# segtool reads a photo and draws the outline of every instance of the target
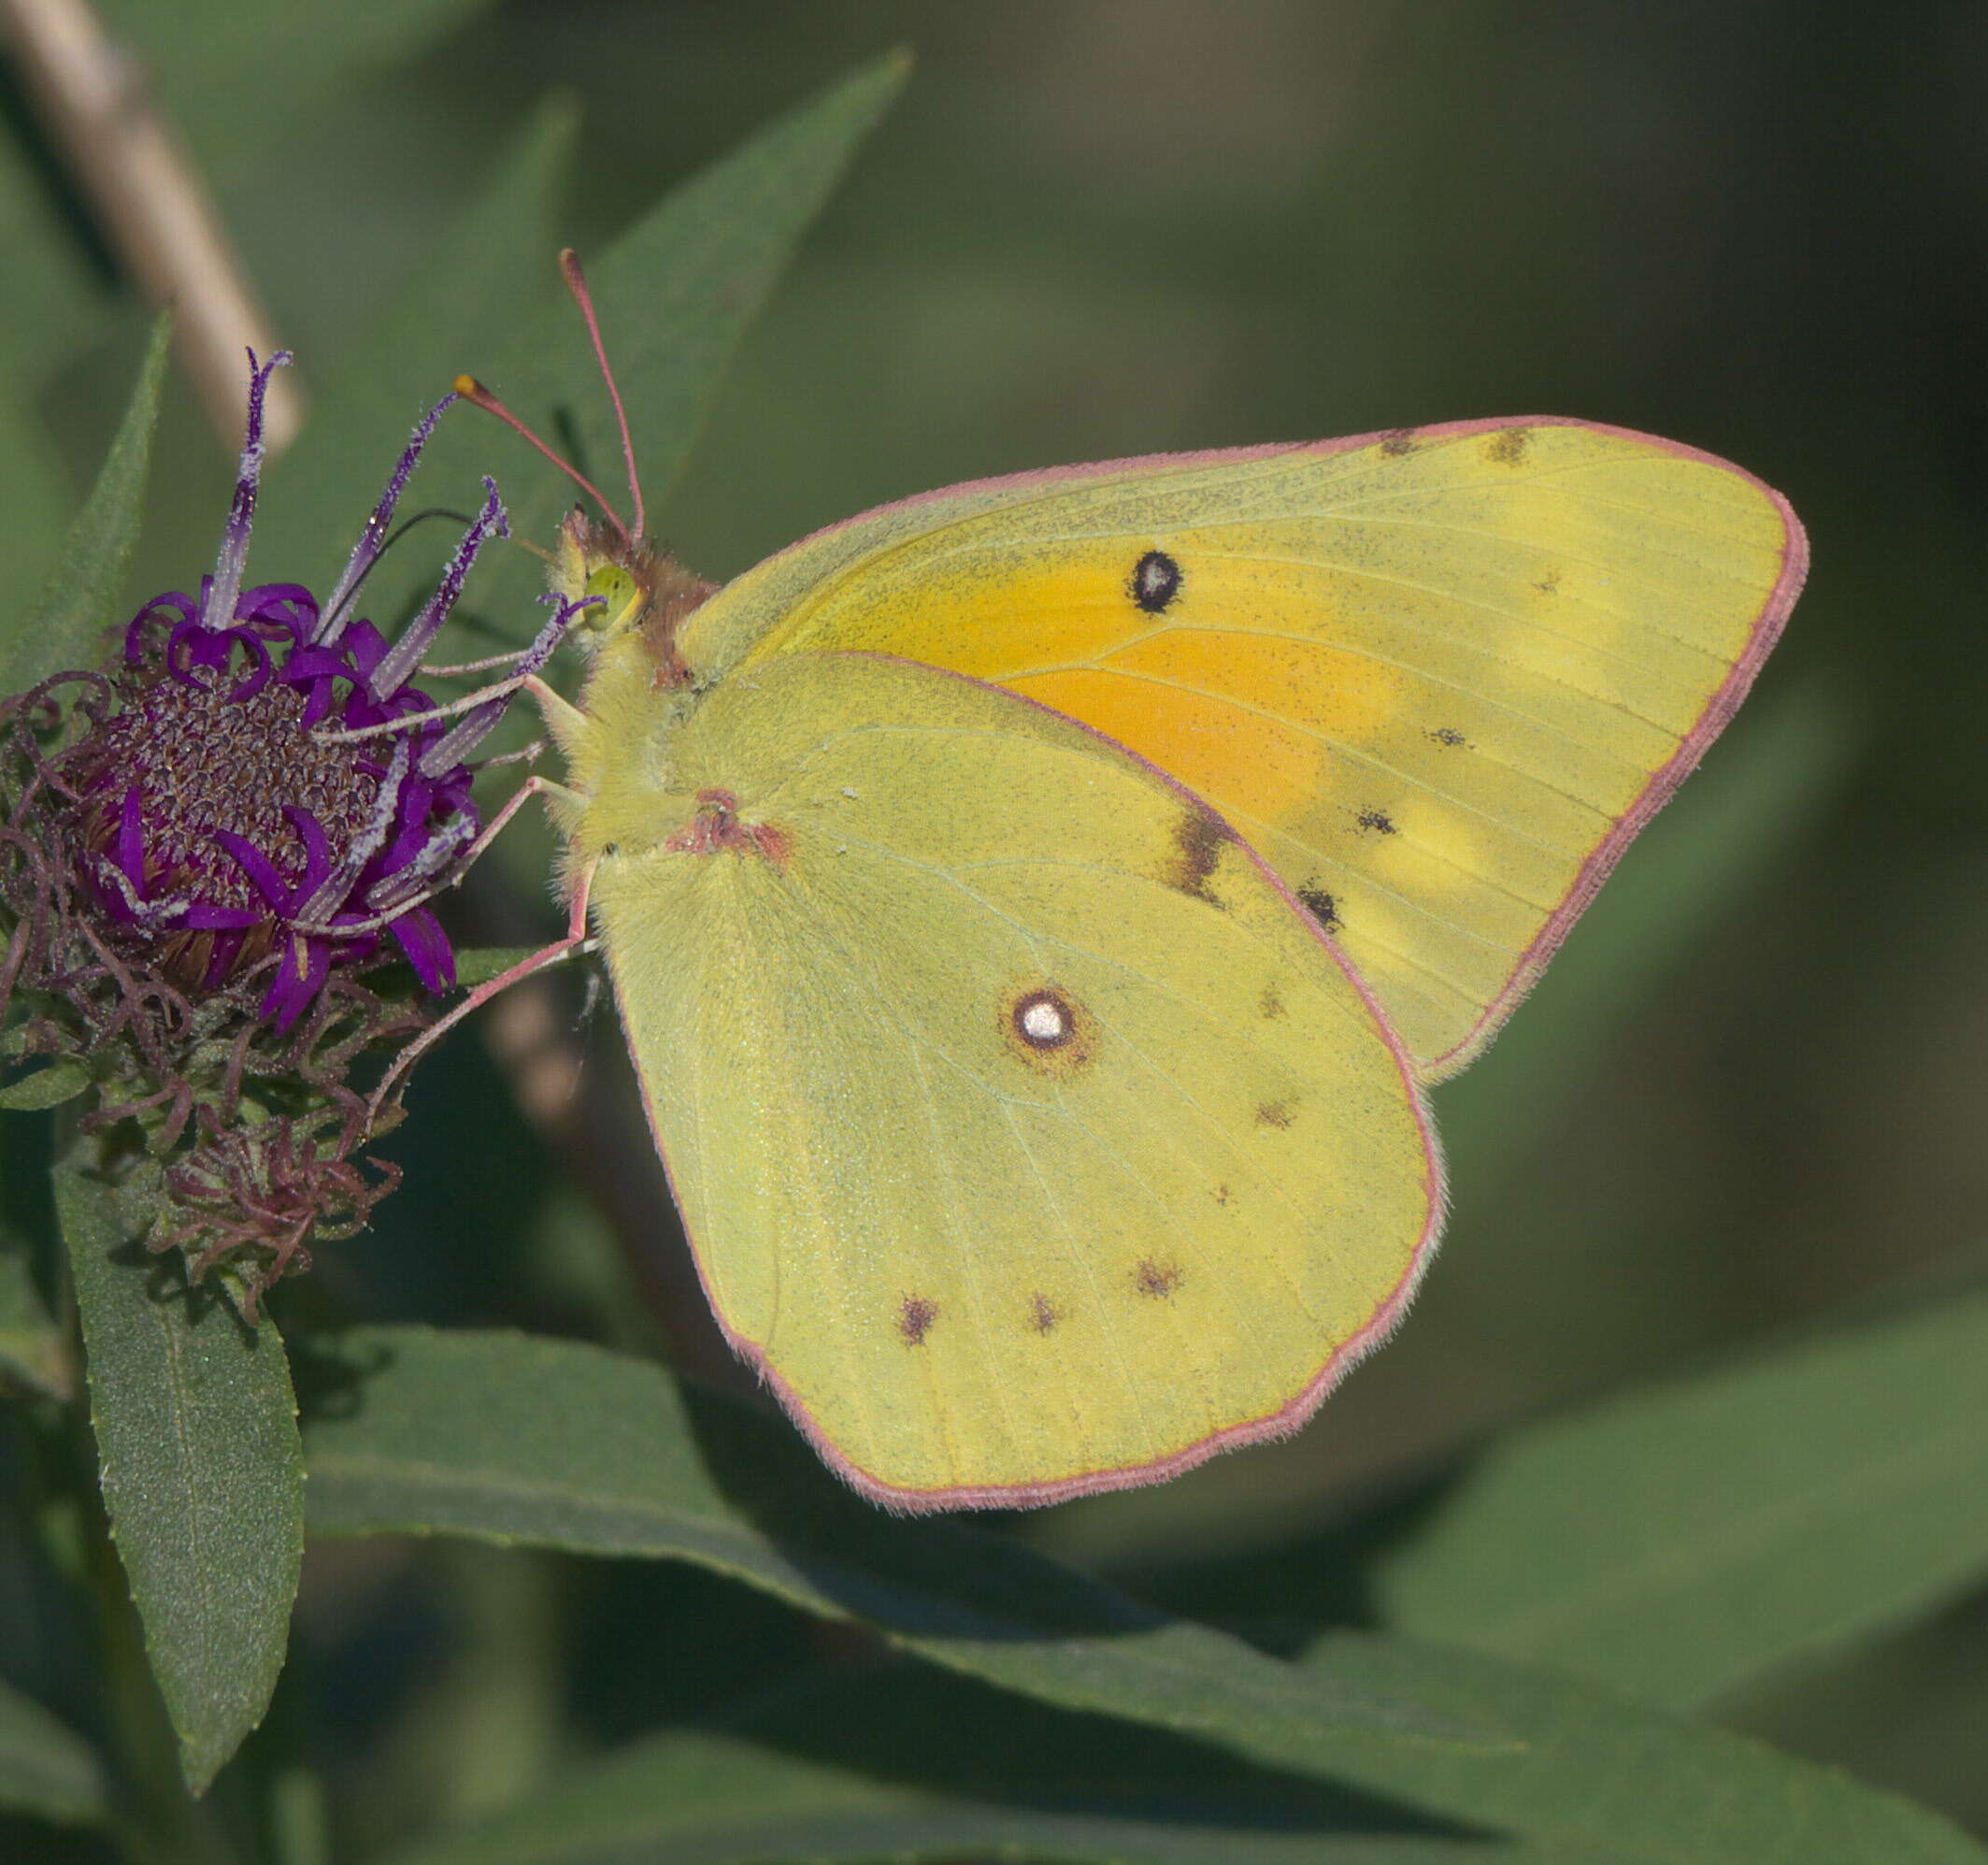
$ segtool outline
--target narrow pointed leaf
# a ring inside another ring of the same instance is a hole
[[[0,379],[0,510],[5,512],[10,569],[22,586],[34,586],[53,557],[68,512],[58,462],[50,441],[13,382]]]
[[[56,1198],[82,1324],[93,1422],[110,1526],[145,1630],[147,1650],[180,1745],[187,1783],[199,1793],[263,1715],[281,1666],[301,1561],[303,1468],[283,1343],[268,1318],[250,1330],[228,1305],[205,1289],[187,1290],[176,1259],[158,1262],[139,1243],[157,1205],[158,1177],[149,1169],[121,1188],[104,1185],[74,1157],[57,1169]]]
[[[37,1111],[58,1106],[84,1093],[93,1081],[87,1068],[74,1058],[63,1057],[0,1085],[0,1111]]]
[[[30,1815],[64,1824],[93,1824],[102,1820],[107,1813],[106,1782],[100,1758],[89,1743],[36,1702],[0,1683],[0,1811]]]
[[[69,531],[58,561],[0,646],[0,695],[18,692],[62,669],[94,666],[104,630],[122,617],[116,610],[141,521],[152,438],[166,365],[171,318],[164,313],[154,322],[150,346],[130,404],[92,494]]]
[[[413,426],[473,358],[502,344],[534,305],[550,302],[555,281],[551,265],[556,213],[569,183],[578,130],[577,109],[561,98],[537,112],[489,186],[379,324],[337,359],[312,359],[313,409],[301,437],[270,474],[270,492],[258,514],[254,556],[269,576],[293,576],[323,591],[340,569]],[[454,540],[446,524],[430,523],[397,552],[411,561],[382,563],[368,584],[361,606],[394,621],[406,600],[433,589]],[[433,447],[404,517],[438,498],[481,499],[476,473],[465,466],[451,478],[436,470]],[[481,413],[459,409],[442,425],[469,423],[488,452],[495,432]]]
[[[533,955],[536,948],[520,946],[465,948],[456,953],[456,982],[460,987],[467,989],[487,982]]]
[[[671,194],[604,253],[583,255],[610,356],[628,410],[645,494],[654,508],[680,473],[738,342],[765,300],[795,247],[908,74],[908,60],[894,53],[864,68],[764,130]],[[581,466],[626,516],[621,444],[581,320],[562,289],[521,308],[507,339],[458,360],[551,440],[570,426],[579,438]],[[576,496],[570,483],[487,418],[466,411],[464,421],[444,426],[431,450],[431,481],[462,497],[479,472],[493,472],[505,491],[517,538],[549,548],[558,517]],[[509,638],[527,640],[540,624],[543,567],[516,549],[493,557],[473,588],[474,603]],[[379,589],[405,595],[404,572],[396,567],[378,579]],[[556,287],[553,252],[545,252],[545,277]]]
[[[75,1378],[68,1343],[37,1288],[32,1266],[30,1221],[23,1212],[21,1174],[29,1169],[22,1156],[21,1127],[17,1123],[0,1122],[0,1396],[13,1384],[62,1400],[71,1397]]]
[[[909,57],[895,51],[860,70],[763,132],[668,197],[659,209],[612,248],[591,279],[615,347],[610,355],[637,431],[637,452],[651,505],[662,500],[685,468],[703,420],[740,338],[767,298],[800,238],[825,205],[860,147],[894,100],[910,72]],[[603,396],[592,391],[592,364],[582,345],[568,343],[573,358],[562,356],[564,383],[575,397],[583,444],[607,471],[619,457],[618,436]],[[566,498],[562,490],[549,508],[555,512]]]
[[[393,1855],[389,1865],[716,1865],[716,1861],[807,1860],[811,1865],[918,1865],[982,1858],[1014,1862],[1109,1859],[1116,1865],[1472,1865],[1485,1855],[1481,1840],[1333,1831],[1329,1797],[1302,1784],[1277,1798],[1205,1781],[1194,1768],[1099,1780],[1081,1746],[1070,1752],[1066,1770],[1010,1781],[1038,1804],[1006,1804],[999,1789],[979,1796],[905,1785],[898,1770],[881,1780],[851,1769],[794,1757],[733,1735],[685,1732],[640,1742],[540,1799]],[[814,1705],[823,1715],[848,1718],[878,1710],[876,1701],[846,1692]],[[998,1714],[973,1722],[977,1742],[1004,1745],[1013,1731]]]
[[[892,1519],[844,1490],[783,1427],[736,1407],[686,1399],[661,1368],[584,1345],[511,1335],[378,1327],[314,1344],[307,1391],[327,1395],[307,1418],[309,1523],[316,1533],[441,1532],[587,1553],[683,1559],[741,1580],[811,1614],[864,1620],[892,1641],[964,1672],[1068,1707],[1103,1710],[1168,1729],[1252,1737],[1300,1752],[1344,1727],[1381,1732],[1387,1740],[1452,1738],[1463,1733],[1404,1701],[1338,1691],[1327,1671],[1302,1671],[1215,1630],[1162,1614],[1001,1537],[955,1523]]]
[[[1424,1531],[1390,1559],[1376,1583],[1388,1619],[1404,1629],[1590,1674],[1652,1701],[1693,1709],[1760,1680],[1788,1664],[1937,1609],[1988,1575],[1988,1298],[1979,1297],[1781,1351],[1713,1373],[1633,1395],[1508,1437],[1493,1447]]]
[[[1836,1771],[1789,1757],[1726,1730],[1669,1716],[1559,1673],[1405,1641],[1342,1632],[1320,1642],[1300,1668],[1320,1667],[1376,1692],[1400,1695],[1502,1733],[1515,1745],[1505,1753],[1471,1752],[1460,1745],[1339,1743],[1317,1762],[1340,1779],[1423,1810],[1522,1837],[1561,1865],[1985,1865],[1988,1850],[1939,1815]]]
[[[154,87],[216,181],[226,189],[253,185],[261,144],[269,135],[269,111],[216,109],[213,99],[223,96],[280,98],[285,125],[328,100],[339,88],[411,58],[488,4],[488,0],[394,0],[394,4],[352,4],[352,0],[290,0],[277,8],[254,0],[176,0],[168,9],[153,0],[106,0],[107,23],[141,60]]]
[[[672,1732],[637,1743],[536,1800],[397,1855],[392,1865],[685,1865],[693,1861],[1001,1858],[1341,1865],[1462,1865],[1486,1858],[1532,1865],[1981,1865],[1982,1850],[1938,1817],[1845,1777],[1732,1735],[1635,1706],[1604,1690],[1529,1669],[1399,1642],[1350,1634],[1312,1659],[1389,1691],[1443,1701],[1456,1718],[1500,1729],[1509,1740],[1498,1750],[1341,1738],[1293,1757],[1245,1742],[1205,1743],[1039,1706],[934,1672],[895,1666],[788,1692],[722,1733]]]
[[[43,169],[31,161],[21,141],[12,135],[0,141],[0,352],[6,356],[13,392],[25,396],[64,360],[79,355],[99,337],[116,300],[72,222],[64,221],[64,203]],[[69,516],[64,497],[54,516],[58,527]],[[0,489],[9,485],[5,469],[0,467]]]

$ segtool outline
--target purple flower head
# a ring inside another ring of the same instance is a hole
[[[194,593],[170,591],[147,601],[125,629],[118,708],[61,758],[63,787],[73,797],[78,869],[105,938],[129,960],[149,965],[189,997],[260,987],[259,1017],[285,1030],[304,1013],[336,969],[361,969],[398,950],[430,991],[453,984],[454,954],[427,901],[459,876],[479,845],[469,754],[505,711],[509,685],[465,707],[439,707],[413,681],[483,542],[508,533],[493,484],[433,596],[393,643],[351,611],[352,597],[385,540],[395,505],[449,395],[419,425],[325,605],[298,583],[244,584],[262,455],[264,390],[286,351],[259,366],[252,352],[247,441],[216,567]]]

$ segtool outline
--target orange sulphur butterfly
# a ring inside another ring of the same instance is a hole
[[[1129,459],[965,483],[883,507],[812,535],[709,595],[638,542],[569,519],[562,588],[602,598],[579,707],[540,691],[568,776],[544,791],[566,839],[572,948],[592,924],[608,964],[656,1141],[718,1321],[830,1464],[862,1493],[898,1510],[1028,1505],[1166,1478],[1224,1448],[1293,1430],[1401,1315],[1437,1240],[1443,1184],[1422,1088],[1467,1061],[1530,983],[1631,838],[1697,760],[1748,688],[1800,588],[1807,546],[1787,502],[1744,471],[1689,447],[1586,422],[1476,421],[1316,443]]]

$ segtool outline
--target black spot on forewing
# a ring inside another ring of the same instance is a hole
[[[1465,735],[1455,727],[1444,726],[1432,729],[1427,735],[1434,741],[1448,748],[1462,748],[1468,744]]]
[[[1158,614],[1166,610],[1178,595],[1182,581],[1182,574],[1178,561],[1165,552],[1156,550],[1149,552],[1138,560],[1128,581],[1128,592],[1137,608],[1148,613]]]
[[[1278,983],[1274,980],[1265,985],[1259,997],[1258,1007],[1260,1015],[1266,1020],[1281,1019],[1288,1014]]]
[[[1534,586],[1541,595],[1557,595],[1561,586],[1562,573],[1558,567],[1549,567]]]
[[[1308,883],[1297,888],[1297,897],[1300,902],[1324,930],[1329,933],[1337,929],[1341,923],[1334,896],[1313,883]]]
[[[1365,832],[1391,836],[1398,832],[1395,825],[1387,813],[1377,809],[1366,809],[1357,816],[1358,826]]]
[[[1508,466],[1517,466],[1524,463],[1531,433],[1524,428],[1512,428],[1501,431],[1490,437],[1483,449],[1483,457],[1493,464]]]
[[[1207,883],[1218,866],[1224,846],[1233,839],[1233,832],[1218,818],[1201,810],[1189,810],[1177,820],[1174,832],[1174,854],[1163,877],[1166,883],[1181,893],[1218,907],[1223,904]]]
[[[1289,1100],[1278,1100],[1265,1103],[1257,1108],[1255,1116],[1259,1125],[1281,1130],[1291,1126],[1294,1118],[1294,1112]]]
[[[1400,456],[1414,452],[1419,444],[1415,429],[1402,428],[1386,433],[1380,439],[1380,452],[1389,456]]]
[[[898,1330],[908,1345],[922,1345],[938,1313],[937,1304],[925,1298],[908,1294],[902,1300],[898,1317]]]
[[[1037,1291],[1031,1298],[1030,1313],[1031,1325],[1037,1333],[1046,1334],[1052,1330],[1063,1316],[1045,1294]]]

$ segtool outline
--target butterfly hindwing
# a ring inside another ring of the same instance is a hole
[[[1405,1054],[1342,959],[1227,825],[1191,794],[1090,730],[976,681],[880,655],[795,653],[741,667],[690,707],[654,764],[619,759],[614,839],[594,849],[594,903],[652,1123],[718,1316],[830,1459],[863,1490],[902,1508],[1036,1501],[1166,1475],[1228,1443],[1291,1427],[1400,1312],[1435,1233],[1439,1199],[1434,1151]]]

